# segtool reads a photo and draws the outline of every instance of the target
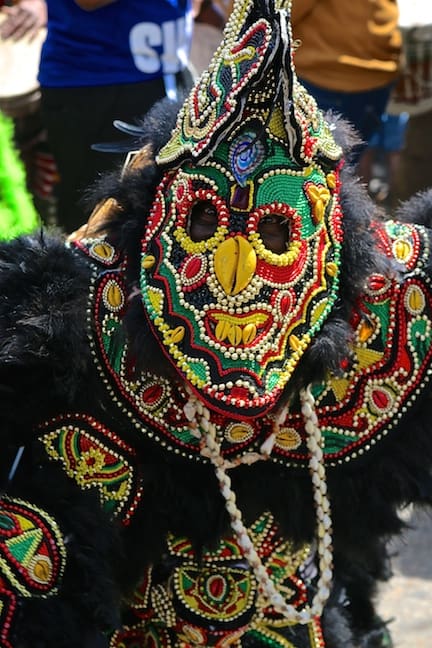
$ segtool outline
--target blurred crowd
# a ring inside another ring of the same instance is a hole
[[[122,124],[136,125],[153,103],[165,96],[171,98],[182,96],[207,64],[221,37],[221,32],[233,5],[231,0],[161,0],[155,3],[138,0],[0,0],[0,111],[13,120],[16,146],[25,164],[28,186],[43,221],[57,225],[69,234],[88,218],[85,201],[86,190],[106,170],[117,168],[124,160]],[[429,161],[432,114],[432,10],[421,0],[292,0],[292,23],[296,45],[295,58],[298,77],[323,108],[346,116],[362,140],[354,150],[351,161],[374,199],[388,209],[417,191],[432,185],[432,166]],[[113,144],[108,153],[93,149],[93,145],[106,142]]]

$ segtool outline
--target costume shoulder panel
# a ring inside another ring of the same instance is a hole
[[[376,273],[368,277],[364,293],[352,313],[350,322],[353,330],[352,344],[344,363],[344,370],[342,376],[332,376],[314,387],[318,417],[325,441],[325,455],[329,463],[334,465],[355,459],[365,454],[384,437],[403,425],[404,420],[429,387],[431,373],[432,345],[432,290],[430,272],[430,232],[423,227],[391,221],[376,227],[377,244],[390,259],[394,260],[394,273],[390,276]],[[303,461],[307,453],[302,419],[299,413],[291,412],[285,421],[277,438],[273,453],[277,461]]]

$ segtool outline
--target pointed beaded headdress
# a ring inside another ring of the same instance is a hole
[[[188,157],[203,159],[244,120],[258,119],[277,137],[284,141],[291,159],[301,166],[308,165],[315,159],[327,160],[331,164],[340,160],[342,152],[333,139],[326,123],[314,100],[298,82],[293,61],[293,44],[290,21],[291,0],[237,0],[224,30],[224,39],[186,101],[178,116],[177,124],[168,143],[163,147],[158,156],[158,164],[173,166]]]
[[[272,410],[302,356],[330,312],[337,297],[342,230],[338,197],[338,164],[342,153],[314,100],[296,80],[290,22],[290,4],[271,0],[237,0],[224,32],[223,41],[178,114],[176,125],[167,144],[158,152],[157,163],[165,172],[143,237],[141,287],[145,308],[157,339],[180,375],[213,409],[233,417],[252,418]]]

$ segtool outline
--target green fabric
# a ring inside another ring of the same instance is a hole
[[[39,218],[26,185],[26,179],[24,166],[14,146],[13,139],[13,124],[12,120],[0,112],[0,240],[9,240],[21,234],[28,233],[35,229],[39,224]]]

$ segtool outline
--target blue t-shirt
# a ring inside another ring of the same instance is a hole
[[[75,87],[139,82],[161,77],[166,74],[175,74],[187,65],[193,26],[191,0],[118,0],[111,4],[93,11],[84,11],[72,0],[47,0],[48,12],[48,34],[42,49],[38,80],[43,87]]]

